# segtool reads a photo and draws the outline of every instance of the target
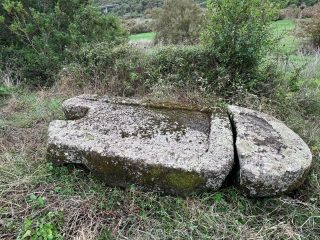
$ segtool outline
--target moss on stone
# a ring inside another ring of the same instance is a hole
[[[135,183],[144,189],[156,189],[177,195],[185,195],[189,193],[203,188],[205,181],[199,174],[192,172],[185,172],[179,169],[171,169],[158,165],[150,166],[146,168],[138,163],[136,164],[128,164],[125,160],[118,157],[102,157],[98,154],[94,152],[86,153],[82,152],[81,155],[85,156],[86,162],[86,167],[94,172],[97,176],[106,181],[109,186],[127,187],[131,184]],[[67,159],[65,154],[59,154],[60,157],[50,158],[50,154],[48,154],[48,159],[52,161],[53,160],[60,163],[70,162]],[[57,148],[52,150],[58,150]]]
[[[149,172],[149,176],[154,179],[156,179],[160,178],[163,174],[163,168],[159,166],[154,166],[154,168],[153,166]]]
[[[166,181],[169,186],[180,190],[186,190],[193,189],[204,183],[204,179],[202,177],[195,173],[187,172],[173,172],[175,173],[171,173],[166,176]]]

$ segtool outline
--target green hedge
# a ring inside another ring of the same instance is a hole
[[[96,85],[101,84],[108,89],[111,93],[123,95],[130,95],[135,93],[139,89],[148,90],[157,85],[166,85],[168,84],[183,88],[188,87],[197,88],[203,90],[219,92],[220,95],[225,95],[232,94],[233,90],[246,89],[253,91],[265,81],[265,78],[256,78],[249,82],[241,79],[231,79],[228,70],[217,63],[214,53],[210,49],[203,46],[172,46],[158,47],[147,50],[141,50],[128,45],[122,45],[114,47],[107,43],[101,43],[84,47],[74,56],[76,62],[68,66],[63,73],[71,75],[78,85]]]

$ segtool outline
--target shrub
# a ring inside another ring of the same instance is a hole
[[[280,14],[279,15],[279,20],[286,19],[295,19],[299,18],[299,17],[301,13],[301,9],[295,5],[291,5],[286,8],[281,10]]]
[[[60,240],[58,239],[63,239],[61,235],[59,233],[59,227],[61,227],[63,221],[63,217],[61,213],[59,212],[49,212],[38,220],[34,221],[30,219],[25,219],[24,222],[24,227],[23,231],[21,235],[18,239],[55,239]]]
[[[319,4],[315,6],[314,7],[311,15],[312,17],[310,21],[306,21],[303,26],[305,32],[310,38],[312,44],[315,48],[319,48],[320,46],[320,4]]]
[[[145,70],[146,69],[142,69],[144,57],[143,53],[139,50],[129,45],[123,45],[115,46],[107,42],[102,42],[97,44],[85,44],[74,56],[75,62],[66,67],[61,74],[65,78],[72,79],[75,83],[77,85],[81,87],[90,85],[102,92],[108,92],[117,95],[131,95],[137,88],[141,87],[140,79]]]
[[[225,90],[224,87],[226,83],[225,75],[223,69],[217,69],[217,65],[214,54],[203,46],[165,46],[158,49],[149,55],[147,63],[148,63],[147,80],[146,85],[152,86],[160,83],[174,85],[181,87],[187,87],[185,86],[194,87],[200,89],[217,90],[215,91]]]
[[[156,42],[161,42],[165,44],[172,44],[183,43],[190,44],[194,43],[198,41],[201,29],[202,24],[204,20],[204,14],[201,8],[192,0],[181,0],[177,1],[171,0],[165,0],[162,8],[158,8],[153,11],[152,16],[154,20],[153,28],[156,33]]]
[[[127,31],[131,34],[135,34],[151,32],[152,31],[151,22],[153,20],[147,19],[139,19],[141,18],[137,19],[124,20],[124,24]]]
[[[51,4],[45,6],[41,5],[42,1],[34,1],[39,4],[31,5],[29,1],[22,2],[11,0],[5,0],[0,6],[0,42],[1,46],[0,51],[0,55],[4,66],[9,63],[20,69],[22,77],[29,85],[49,85],[53,83],[56,75],[59,71],[64,63],[68,61],[72,52],[78,50],[85,42],[95,42],[106,41],[118,43],[125,41],[126,34],[121,28],[117,19],[111,16],[105,16],[87,0],[60,0],[50,1]]]
[[[160,85],[169,85],[183,88],[187,87],[202,90],[215,91],[223,95],[229,95],[231,91],[228,87],[230,84],[230,79],[227,72],[224,68],[218,66],[212,51],[205,47],[200,45],[192,46],[171,46],[157,47],[150,51],[146,51],[135,48],[129,45],[121,45],[114,48],[107,43],[84,46],[76,55],[77,62],[66,67],[62,74],[63,79],[81,87],[94,86],[101,93],[111,93],[117,95],[132,95],[143,92],[144,93],[149,91],[154,87]]]
[[[319,11],[319,7],[320,3],[318,3],[313,5],[307,6],[309,5],[304,5],[298,6],[294,4],[290,5],[287,7],[281,10],[280,14],[279,15],[279,19],[291,19],[306,18],[310,18],[315,17],[313,16],[317,14],[317,8]]]
[[[268,1],[252,0],[234,0],[214,1],[208,0],[209,21],[208,26],[203,36],[203,43],[213,51],[219,65],[228,70],[233,86],[246,84],[251,82],[256,76],[258,66],[266,55],[268,48],[272,46],[273,36],[270,26],[277,12],[275,5]]]
[[[11,88],[1,84],[0,82],[0,100],[1,98],[2,97],[7,96],[11,94],[12,90]]]

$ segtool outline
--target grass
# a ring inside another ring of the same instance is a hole
[[[89,239],[246,239],[320,239],[320,99],[319,88],[315,84],[320,78],[318,56],[301,56],[291,51],[290,55],[307,61],[300,70],[295,65],[302,62],[292,63],[290,59],[284,60],[279,57],[277,67],[286,74],[279,81],[277,95],[270,99],[259,98],[250,95],[240,98],[241,104],[270,113],[283,120],[307,142],[314,154],[314,166],[306,181],[299,190],[278,198],[251,199],[244,196],[237,189],[230,187],[217,192],[209,192],[184,198],[175,197],[137,191],[134,186],[126,190],[109,187],[85,170],[75,166],[56,167],[45,161],[46,149],[47,126],[51,120],[62,119],[61,102],[66,98],[72,97],[72,93],[64,93],[52,90],[33,92],[23,89],[16,89],[0,101],[0,239]],[[173,91],[172,97],[169,90],[164,87],[154,93],[156,98],[184,98],[191,97],[191,93],[184,93],[177,97],[178,91]],[[291,22],[276,22],[278,30],[287,29]],[[203,92],[193,95],[203,101]],[[214,99],[208,95],[208,99]]]
[[[141,41],[143,40],[152,41],[155,37],[156,34],[154,32],[150,32],[148,33],[144,33],[136,34],[132,35],[129,37],[130,41],[135,42]]]
[[[280,58],[279,66],[282,67],[282,72],[286,72],[289,73],[302,71],[304,75],[308,75],[309,79],[313,78],[313,81],[317,83],[320,87],[320,66],[319,68],[320,55],[319,51],[315,51],[314,54],[306,54],[298,52],[301,47],[302,43],[301,39],[296,37],[297,33],[302,30],[299,28],[299,24],[297,21],[289,20],[282,20],[274,22],[272,26],[274,29],[275,36],[280,39],[276,53],[277,57]]]
[[[319,168],[313,169],[308,180],[299,191],[280,198],[254,199],[246,198],[234,188],[228,188],[220,191],[191,196],[186,199],[137,191],[134,186],[126,190],[108,187],[89,173],[73,166],[63,167],[55,167],[45,161],[46,146],[45,142],[47,125],[53,119],[61,118],[60,102],[65,98],[49,92],[20,92],[12,95],[1,110],[7,114],[0,130],[0,239],[12,239],[36,236],[48,237],[51,233],[53,239],[212,239],[319,239],[320,227],[320,183]],[[292,127],[297,123],[298,119],[292,119]]]
[[[0,98],[3,97],[10,95],[10,94],[12,91],[12,89],[3,85],[0,84]]]
[[[61,101],[58,99],[46,99],[43,95],[42,97],[28,92],[21,92],[19,97],[20,101],[11,97],[10,101],[14,102],[12,106],[17,110],[14,115],[10,116],[3,120],[2,119],[2,124],[6,124],[7,126],[14,127],[24,128],[28,127],[32,127],[33,124],[38,121],[45,121],[51,118],[57,111],[61,111],[60,109]],[[41,92],[37,94],[41,95]]]
[[[283,31],[287,31],[294,30],[295,26],[295,22],[293,20],[287,19],[283,19],[285,20],[280,20],[276,21],[273,23],[273,27],[278,31],[280,32]]]
[[[291,54],[293,53],[298,49],[300,41],[294,36],[294,32],[296,28],[296,23],[292,20],[279,20],[281,21],[276,21],[272,26],[274,29],[275,36],[280,39],[279,48],[278,52],[279,51],[283,54]]]

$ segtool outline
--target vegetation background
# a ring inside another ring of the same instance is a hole
[[[178,6],[172,1],[144,0],[102,1],[96,2],[85,0],[3,0],[0,5],[0,239],[320,239],[320,56],[319,47],[320,25],[320,4],[315,1],[265,1],[251,0],[199,1],[183,0]],[[232,186],[215,193],[209,192],[185,198],[175,197],[137,191],[134,186],[126,190],[108,187],[85,170],[75,166],[55,167],[45,161],[47,125],[52,119],[63,119],[61,104],[63,100],[82,93],[94,93],[133,97],[162,102],[179,102],[185,104],[219,106],[232,103],[266,112],[282,120],[306,141],[314,154],[314,166],[306,181],[299,190],[277,198],[249,199]],[[103,14],[99,6],[111,3],[118,4],[111,14]],[[164,29],[163,19],[176,23],[178,27]],[[187,14],[194,8],[201,14]],[[130,32],[143,34],[130,36]],[[153,39],[159,39],[155,46]]]

